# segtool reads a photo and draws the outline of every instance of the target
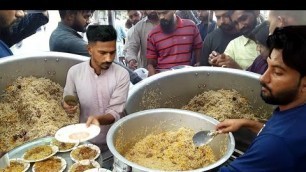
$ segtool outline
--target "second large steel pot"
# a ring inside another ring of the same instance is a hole
[[[261,99],[260,94],[261,87],[259,81],[260,75],[242,70],[214,67],[194,67],[192,68],[186,68],[159,73],[144,80],[134,86],[130,91],[126,106],[126,113],[129,114],[143,110],[159,108],[174,108],[179,109],[184,105],[185,105],[196,95],[208,90],[229,89],[235,89],[243,96],[247,98],[257,114],[266,113],[270,114],[273,110],[273,106],[267,104]],[[233,133],[236,141],[236,148],[242,151],[245,151],[253,139],[255,138],[256,134],[244,129],[242,129],[237,132]]]

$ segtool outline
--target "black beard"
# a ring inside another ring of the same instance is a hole
[[[87,26],[87,25],[84,27],[80,25],[75,22],[74,22],[72,26],[70,27],[73,29],[78,32],[82,32],[82,33],[86,32]]]
[[[260,96],[267,104],[276,105],[286,105],[293,101],[297,95],[298,93],[298,86],[297,87],[293,89],[287,90],[278,94],[279,95],[272,95],[272,93],[271,89],[267,87],[264,83],[261,83],[261,85],[267,89],[270,93],[270,95],[265,95],[261,92]],[[299,85],[301,84],[297,84]]]
[[[255,19],[252,25],[250,30],[246,30],[242,31],[242,35],[243,35],[248,38],[252,38],[251,39],[254,37],[253,30],[256,28],[257,24],[257,20]]]
[[[160,24],[161,28],[164,33],[168,34],[172,33],[175,29],[175,27],[174,18],[173,18],[169,20],[163,19],[160,20]]]

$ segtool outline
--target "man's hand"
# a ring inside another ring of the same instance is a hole
[[[243,123],[242,120],[238,119],[225,119],[225,120],[216,125],[216,130],[222,133],[234,132],[238,130],[242,127]]]
[[[137,69],[138,65],[138,62],[134,59],[130,60],[128,63],[128,67],[132,70],[133,70]]]
[[[200,66],[200,62],[198,62],[194,64],[195,67]]]
[[[218,52],[213,51],[209,56],[209,62],[212,66],[223,67],[239,69],[242,69],[239,64],[235,61],[229,56],[224,54],[216,53]]]
[[[250,130],[255,133],[257,133],[263,128],[264,124],[258,121],[256,121],[248,119],[227,119],[223,121],[216,125],[216,130],[220,132],[221,133],[235,132],[236,131],[243,127],[244,127]]]
[[[88,127],[92,124],[99,126],[100,124],[97,118],[97,116],[89,116],[87,120],[86,125]]]
[[[76,113],[78,106],[77,105],[73,106],[69,105],[64,101],[62,101],[62,105],[66,113],[71,114],[72,114]]]

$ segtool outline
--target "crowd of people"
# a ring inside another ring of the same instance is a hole
[[[89,24],[93,10],[59,10],[61,19],[57,27],[50,36],[50,51],[56,51],[89,56],[88,61],[72,66],[68,72],[63,96],[68,95],[74,95],[78,97],[80,104],[80,121],[101,126],[101,134],[91,141],[99,146],[102,151],[107,150],[106,135],[109,128],[113,123],[122,118],[130,82],[136,83],[142,80],[134,71],[140,68],[148,69],[148,77],[181,65],[187,65],[196,67],[207,66],[230,68],[249,71],[260,74],[261,96],[266,103],[279,106],[274,110],[271,118],[264,124],[257,121],[242,119],[227,119],[221,122],[216,126],[216,130],[222,133],[233,132],[244,126],[258,135],[245,153],[229,164],[220,167],[219,171],[257,171],[279,172],[284,171],[306,171],[306,149],[303,145],[306,140],[304,120],[306,121],[306,65],[305,61],[306,41],[306,11],[271,10],[267,20],[263,20],[258,10],[195,10],[185,14],[181,11],[171,10],[148,10],[142,11],[132,10],[128,11],[130,27],[127,32],[122,55],[124,63],[116,57],[118,32],[114,26],[110,25]],[[40,19],[31,18],[35,14],[27,14],[21,10],[0,10],[0,58],[14,55],[9,47],[34,33],[36,29],[48,22],[48,11],[37,14]],[[63,100],[62,105],[67,113],[74,113],[77,107],[68,105]],[[84,41],[79,32],[85,33],[88,41]],[[211,18],[215,14],[216,22]]]

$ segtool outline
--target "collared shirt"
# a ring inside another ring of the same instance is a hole
[[[88,51],[86,47],[87,46],[87,42],[83,40],[83,37],[76,31],[70,27],[69,27],[65,25],[61,22],[59,22],[57,27],[52,33],[50,36],[49,43],[50,51],[53,51],[70,53],[88,56]]]
[[[156,26],[148,35],[147,48],[147,59],[157,59],[157,69],[169,69],[176,66],[183,65],[191,65],[192,53],[195,49],[202,49],[202,40],[198,29],[194,22],[188,19],[182,19],[176,15],[177,23],[176,28],[174,32],[169,34],[164,34],[160,26],[161,25]]]
[[[242,35],[229,42],[224,52],[227,56],[228,55],[241,66],[244,70],[252,64],[254,60],[259,54],[259,53],[256,49],[257,45],[256,42]]]
[[[147,40],[149,32],[156,26],[149,20],[145,17],[134,26],[130,29],[130,37],[127,41],[126,48],[126,59],[129,61],[133,59],[137,60],[138,64],[138,68],[143,68],[147,66],[146,52],[147,50]]]
[[[70,95],[74,95],[78,97],[80,104],[80,122],[85,123],[90,115],[100,115],[111,114],[115,119],[115,121],[119,120],[122,117],[126,102],[128,94],[129,86],[129,75],[127,71],[123,68],[118,65],[113,63],[110,68],[99,75],[95,73],[93,68],[90,65],[90,61],[86,61],[75,65],[70,68],[67,75],[66,84],[64,88],[64,92],[63,96]],[[101,130],[100,135],[89,141],[99,146],[101,150],[105,150],[106,144],[106,135],[111,125],[100,125]]]

